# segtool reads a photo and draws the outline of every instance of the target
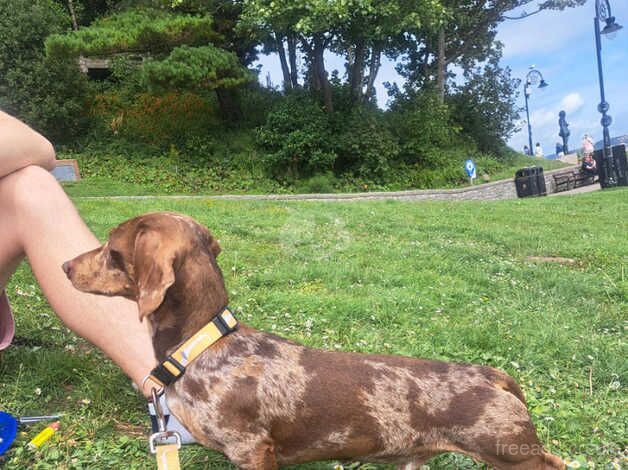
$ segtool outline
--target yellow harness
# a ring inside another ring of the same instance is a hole
[[[194,335],[186,341],[162,362],[152,370],[145,380],[150,380],[161,386],[162,391],[167,386],[179,379],[184,373],[188,365],[207,349],[223,337],[237,329],[238,322],[229,308],[225,306],[225,309]],[[157,390],[153,388],[152,393],[158,424],[158,431],[149,437],[150,452],[156,455],[158,470],[180,470],[179,456],[178,451],[181,445],[181,440],[178,432],[166,430],[164,419],[157,395]],[[175,443],[171,442],[174,437]]]
[[[238,322],[229,308],[225,307],[223,311],[213,319],[193,336],[186,341],[160,364],[153,369],[147,378],[163,387],[171,384],[181,377],[184,373],[187,366],[203,352],[223,337],[237,329]]]

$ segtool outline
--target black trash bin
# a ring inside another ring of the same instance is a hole
[[[515,182],[517,194],[519,198],[534,196],[539,196],[547,194],[545,181],[542,167],[527,167],[517,171],[515,175]]]
[[[626,144],[621,144],[612,147],[612,151],[615,173],[617,180],[617,186],[628,186],[628,168],[626,152]],[[596,162],[596,166],[598,170],[599,181],[602,188],[606,188],[606,167],[603,156],[603,150],[600,149],[595,151],[593,156]]]

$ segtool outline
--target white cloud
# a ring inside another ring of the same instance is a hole
[[[575,92],[567,95],[562,99],[560,105],[562,110],[563,110],[568,114],[576,111],[580,109],[584,105],[584,101],[582,97],[579,93]]]
[[[556,112],[547,109],[541,108],[543,109],[536,110],[531,113],[530,119],[532,127],[543,127],[558,120],[558,117]]]

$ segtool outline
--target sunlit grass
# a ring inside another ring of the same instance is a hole
[[[541,439],[554,453],[604,468],[624,450],[626,435],[626,345],[628,276],[628,191],[624,188],[569,197],[495,202],[434,202],[286,203],[197,200],[76,200],[82,216],[101,239],[119,222],[146,211],[173,210],[189,214],[208,226],[220,240],[223,251],[219,258],[231,297],[231,304],[244,322],[312,346],[351,351],[380,352],[486,364],[505,369],[522,384]],[[16,311],[19,337],[16,346],[5,352],[0,363],[0,408],[18,415],[63,412],[62,429],[42,451],[32,454],[23,447],[40,427],[27,428],[9,453],[3,468],[154,468],[140,433],[149,429],[143,403],[117,368],[61,326],[45,302],[26,264],[14,277],[8,290]],[[182,451],[183,469],[231,468],[220,454],[188,446]],[[465,457],[449,455],[431,461],[431,469],[481,468]],[[331,463],[318,463],[299,468],[330,469]]]

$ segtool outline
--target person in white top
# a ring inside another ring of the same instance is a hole
[[[537,142],[535,148],[535,157],[538,158],[542,158],[544,157],[543,150],[539,142]]]
[[[594,143],[592,137],[588,134],[584,134],[582,142],[582,147],[583,157],[584,157],[588,155],[592,155],[594,152]]]

